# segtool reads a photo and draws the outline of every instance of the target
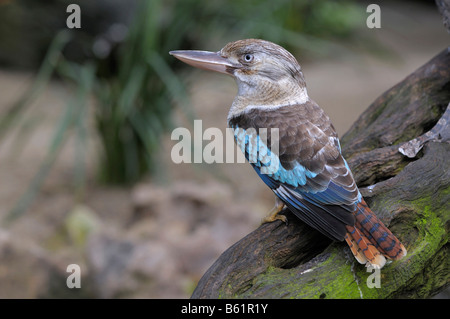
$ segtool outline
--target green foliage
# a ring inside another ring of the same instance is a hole
[[[173,30],[179,29],[188,44],[201,48],[222,47],[226,42],[244,38],[261,38],[278,43],[290,50],[301,50],[307,53],[324,55],[334,50],[338,47],[344,51],[343,47],[333,43],[334,39],[344,39],[350,37],[357,27],[365,24],[365,10],[353,1],[299,0],[282,0],[278,1],[262,0],[255,0],[243,1],[237,0],[223,1],[219,0],[205,1],[185,0],[183,1],[165,1],[169,21],[173,24]]]
[[[8,217],[12,219],[21,215],[34,198],[57,157],[69,134],[74,134],[76,138],[75,190],[78,200],[82,200],[85,181],[85,151],[87,138],[88,98],[95,97],[95,121],[102,148],[99,175],[102,182],[113,184],[132,184],[148,173],[152,173],[159,148],[161,136],[171,128],[171,115],[175,105],[189,107],[189,97],[173,69],[182,65],[167,53],[171,50],[193,48],[210,50],[221,48],[226,42],[242,38],[262,38],[276,42],[290,49],[301,49],[314,54],[327,52],[336,48],[335,44],[325,38],[344,37],[350,35],[359,16],[363,14],[359,7],[348,1],[331,2],[327,1],[292,0],[270,1],[241,1],[154,0],[138,2],[137,11],[125,41],[119,45],[114,61],[114,68],[105,69],[105,60],[88,58],[83,62],[70,62],[63,53],[74,33],[64,29],[56,34],[41,65],[35,81],[27,92],[0,118],[0,139],[18,125],[22,138],[31,133],[31,120],[26,118],[25,111],[47,86],[52,76],[57,75],[62,81],[75,86],[75,92],[66,105],[65,110],[56,128],[46,156],[39,170],[24,194]]]
[[[108,183],[133,183],[137,181],[154,167],[154,155],[159,149],[160,136],[170,127],[170,118],[173,108],[171,96],[184,101],[183,105],[187,105],[188,99],[183,88],[169,66],[167,61],[169,57],[166,51],[161,51],[161,47],[169,47],[168,42],[176,45],[180,38],[176,39],[168,37],[170,30],[161,26],[162,1],[144,1],[140,3],[135,22],[130,31],[127,40],[123,45],[119,54],[118,69],[117,74],[104,80],[99,81],[98,93],[99,101],[96,116],[97,126],[104,150],[101,167],[101,179]]]
[[[6,113],[0,121],[0,138],[4,138],[15,126],[19,126],[19,133],[26,132],[25,128],[29,125],[30,119],[23,114],[31,104],[37,96],[39,96],[50,80],[51,75],[57,70],[59,74],[64,76],[68,79],[76,80],[79,84],[75,94],[67,103],[64,111],[56,127],[45,157],[38,171],[30,183],[27,189],[5,219],[10,221],[22,215],[28,207],[36,195],[39,189],[52,167],[69,133],[73,130],[77,131],[76,138],[84,144],[87,109],[87,99],[93,85],[95,70],[91,64],[87,64],[81,68],[69,62],[62,60],[61,51],[65,44],[69,41],[70,37],[67,32],[61,32],[55,38],[49,50],[39,71],[35,81],[28,90]],[[80,174],[75,184],[77,191],[81,191],[84,181],[84,174]]]

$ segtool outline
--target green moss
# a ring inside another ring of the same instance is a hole
[[[449,220],[449,213],[446,209],[445,205],[438,211],[433,207],[432,198],[428,197],[413,202],[412,205],[420,212],[416,220],[415,225],[419,231],[419,236],[418,240],[423,245],[427,243],[437,246],[437,245],[441,246],[448,241],[448,236],[444,224]],[[447,196],[450,192],[450,187],[440,193],[440,197]]]
[[[376,298],[380,298],[380,289],[374,288],[370,289],[367,285],[367,279],[372,273],[366,272],[366,268],[354,262],[354,265],[349,264],[349,260],[344,253],[344,245],[340,244],[336,244],[327,249],[327,258],[316,267],[307,270],[293,269],[284,269],[273,267],[269,267],[266,272],[255,280],[252,293],[270,290],[273,297],[278,298],[286,297],[300,299],[347,299]],[[255,295],[247,294],[240,297],[249,297]]]
[[[411,209],[415,211],[414,217],[409,226],[417,228],[415,239],[408,248],[408,256],[400,261],[389,262],[380,272],[380,288],[369,288],[367,281],[373,272],[352,260],[346,258],[343,244],[334,244],[327,249],[327,258],[317,266],[307,271],[296,269],[282,269],[274,267],[269,267],[263,276],[257,278],[255,282],[256,291],[262,291],[271,290],[273,296],[280,298],[287,296],[291,298],[325,298],[338,299],[347,298],[363,299],[397,297],[403,295],[414,297],[426,297],[428,292],[434,290],[429,287],[439,285],[436,280],[430,280],[429,275],[422,272],[424,268],[430,269],[430,273],[440,267],[445,267],[442,263],[443,252],[439,252],[441,248],[448,240],[448,235],[444,227],[445,221],[441,219],[446,215],[445,208],[438,210],[433,209],[432,203],[434,199],[430,196],[410,203]],[[398,291],[398,287],[404,286],[408,282],[415,282],[414,286],[423,287],[413,293]],[[449,275],[444,271],[438,271],[443,274],[439,280],[449,281]],[[444,196],[447,191],[439,195]]]
[[[359,264],[354,260],[345,243],[336,243],[329,246],[321,255],[317,256],[321,261],[308,269],[306,264],[295,268],[287,269],[270,266],[261,274],[254,278],[248,286],[237,290],[229,285],[219,296],[227,298],[254,298],[270,296],[274,298],[320,299],[349,299],[396,298],[400,297],[417,298],[426,298],[450,281],[450,275],[448,271],[448,251],[443,247],[448,241],[448,234],[446,230],[450,216],[448,206],[450,191],[450,187],[438,190],[425,188],[428,192],[422,192],[420,199],[411,201],[389,194],[385,197],[377,196],[373,203],[375,207],[387,207],[391,210],[401,210],[394,221],[390,226],[391,230],[402,240],[408,251],[408,256],[398,261],[389,261],[384,268],[380,270],[380,288],[370,288],[367,283],[369,279],[373,279],[374,272]]]

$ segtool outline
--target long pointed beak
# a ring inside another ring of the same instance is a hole
[[[202,51],[190,50],[178,50],[176,51],[170,51],[169,53],[178,59],[192,66],[203,69],[231,75],[233,74],[233,70],[239,67],[228,60],[228,59],[223,57],[217,52]]]

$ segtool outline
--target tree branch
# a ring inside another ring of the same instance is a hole
[[[288,226],[279,221],[263,225],[225,251],[203,276],[191,298],[359,298],[430,297],[450,283],[448,248],[450,186],[450,173],[449,169],[450,145],[447,137],[443,138],[439,134],[425,142],[423,149],[413,159],[399,153],[399,147],[433,128],[444,113],[450,100],[450,50],[446,49],[398,84],[379,97],[361,116],[342,139],[343,151],[359,186],[370,186],[361,190],[368,203],[381,220],[396,234],[408,250],[408,255],[401,260],[387,265],[381,270],[381,288],[368,288],[367,281],[372,272],[367,272],[365,267],[357,263],[344,243],[332,243],[323,235],[301,222],[288,210],[284,211],[289,221]]]

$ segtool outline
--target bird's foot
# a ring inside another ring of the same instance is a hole
[[[277,198],[275,205],[266,217],[262,219],[262,223],[260,224],[268,223],[272,222],[276,220],[280,220],[287,224],[288,222],[287,217],[284,215],[280,215],[279,213],[284,207],[284,203],[280,201]]]
[[[261,224],[269,223],[274,221],[276,220],[280,220],[287,224],[288,222],[287,217],[285,215],[281,215],[277,213],[275,214],[271,214],[262,219],[262,223]]]

